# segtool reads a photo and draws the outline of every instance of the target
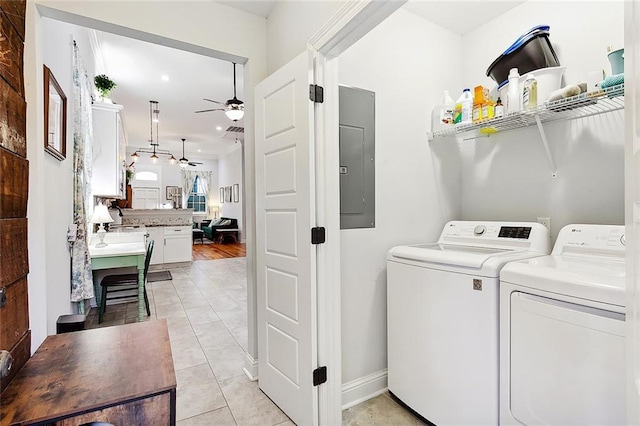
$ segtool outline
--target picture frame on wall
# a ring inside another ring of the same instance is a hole
[[[238,203],[239,201],[239,184],[234,184],[233,187],[232,191],[233,195],[233,201],[234,203]]]
[[[224,191],[224,196],[225,202],[231,202],[231,186],[228,186],[224,188],[225,192]]]
[[[67,110],[67,98],[50,69],[45,65],[43,65],[44,75],[44,143],[45,151],[62,162],[66,157],[66,132]]]
[[[180,194],[181,189],[177,186],[166,186],[166,200],[173,200],[173,197]]]
[[[220,187],[219,190],[219,201],[220,203],[224,203],[225,201],[225,189],[224,187]]]

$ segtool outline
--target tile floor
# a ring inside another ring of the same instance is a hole
[[[151,311],[151,319],[167,319],[177,381],[177,422],[179,426],[212,425],[259,425],[263,426],[294,425],[291,421],[258,387],[257,382],[250,381],[243,373],[244,355],[247,345],[246,291],[246,269],[245,258],[197,260],[187,267],[170,269],[173,280],[149,283],[147,287]],[[417,425],[422,424],[388,396],[384,394],[343,411],[343,425]],[[135,322],[137,313],[137,302],[108,306],[102,325],[97,323],[97,309],[92,309],[87,318],[87,328],[93,328]]]

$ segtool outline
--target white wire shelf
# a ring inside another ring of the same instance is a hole
[[[453,136],[457,136],[467,139],[483,137],[496,133],[536,125],[542,123],[565,120],[566,121],[624,109],[624,83],[594,92],[586,93],[545,104],[531,110],[521,111],[499,118],[488,119],[472,124],[459,125],[446,129],[437,131],[430,134],[430,139]]]

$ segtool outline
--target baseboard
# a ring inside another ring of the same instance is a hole
[[[245,366],[243,369],[243,371],[248,378],[252,381],[258,381],[258,360],[253,358],[249,353],[245,353]]]
[[[387,390],[388,384],[387,377],[388,379],[387,369],[365,376],[342,385],[342,410],[346,409],[372,398],[381,394]]]

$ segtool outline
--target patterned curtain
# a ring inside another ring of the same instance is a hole
[[[183,169],[181,169],[181,173],[182,193],[183,194],[182,199],[182,208],[187,208],[187,204],[189,196],[193,187],[196,177],[196,172]]]
[[[212,179],[213,175],[213,171],[199,171],[198,175],[202,184],[205,195],[207,214],[207,218],[213,218],[214,212],[211,211],[212,205],[212,201],[214,196]]]
[[[72,247],[71,258],[71,302],[78,302],[78,313],[84,314],[85,300],[90,299],[94,296],[94,292],[91,263],[88,247],[87,213],[91,204],[91,172],[93,137],[92,133],[91,84],[82,61],[79,55],[79,50],[74,40],[73,53],[73,170],[74,175],[73,184],[73,220],[77,227],[77,237]]]

